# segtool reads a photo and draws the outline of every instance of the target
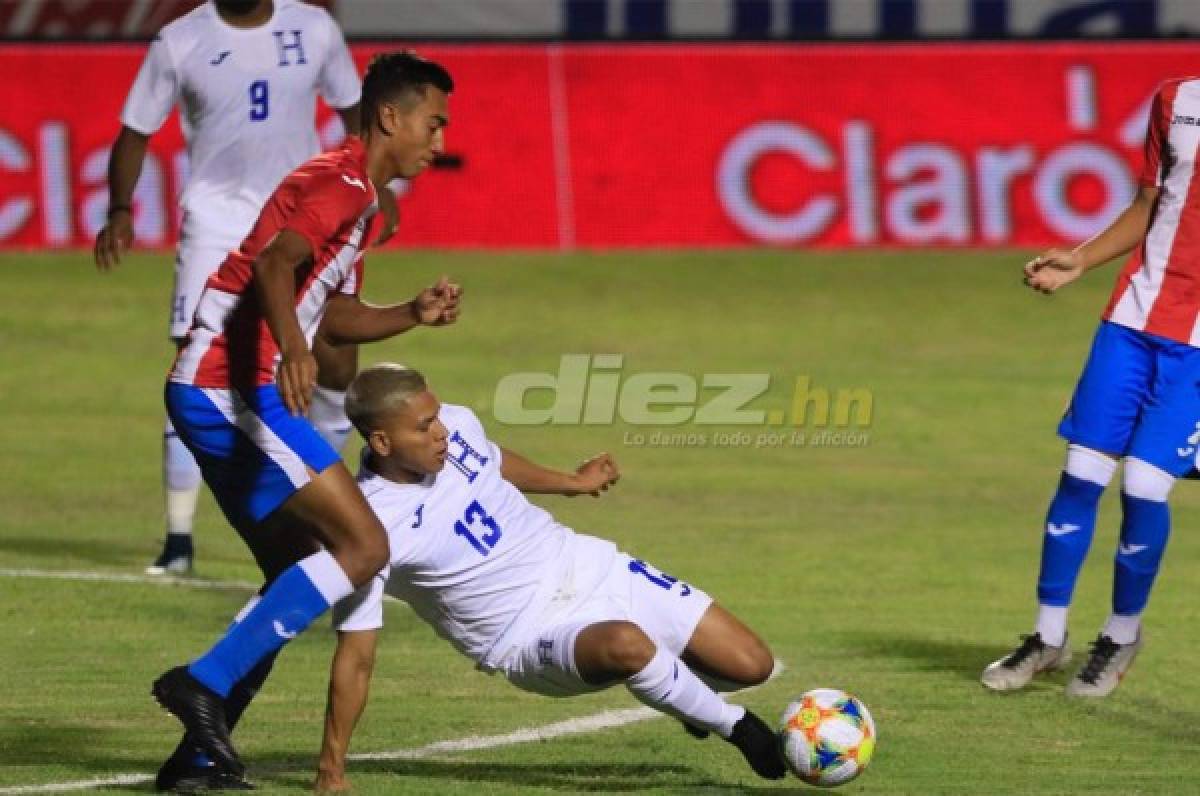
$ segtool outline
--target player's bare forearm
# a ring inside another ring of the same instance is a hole
[[[281,352],[285,357],[302,349],[307,349],[307,342],[299,325],[295,310],[295,269],[312,255],[311,248],[307,241],[298,234],[285,229],[276,236],[259,255],[253,266],[256,294],[266,322]]]
[[[320,328],[320,334],[324,340],[334,345],[359,344],[379,341],[404,333],[421,324],[412,302],[387,306],[370,305],[353,296],[339,295],[330,300]]]
[[[438,282],[422,291],[411,302],[386,306],[369,305],[354,296],[340,295],[331,300],[327,306],[320,332],[324,340],[334,345],[374,342],[392,337],[405,332],[418,325],[443,326],[455,323],[459,315],[462,292],[460,285],[443,276]]]
[[[108,166],[109,208],[131,208],[133,194],[142,169],[148,144],[149,137],[123,126],[111,150]]]
[[[132,245],[133,233],[132,196],[141,171],[149,137],[123,126],[111,151],[108,167],[109,203],[106,223],[97,236],[94,248],[94,261],[100,270],[107,270],[119,263],[122,252]]]
[[[288,411],[297,416],[307,413],[312,394],[316,386],[317,364],[298,321],[295,308],[295,268],[312,257],[310,244],[302,235],[285,228],[269,243],[256,259],[253,266],[255,291],[263,315],[280,352],[280,360],[276,374],[276,383],[281,397]]]
[[[1075,249],[1081,259],[1084,270],[1090,270],[1131,251],[1142,241],[1148,230],[1159,188],[1140,184],[1138,192],[1128,207],[1107,227],[1095,236]]]
[[[547,468],[537,464],[507,448],[502,448],[501,473],[504,479],[523,492],[533,494],[567,494],[571,486],[571,474]]]
[[[571,497],[583,494],[597,495],[619,480],[619,473],[614,460],[607,454],[601,454],[584,462],[572,473],[554,470],[535,463],[517,453],[502,447],[501,475],[522,492],[532,494],[555,494]]]
[[[315,788],[318,793],[348,790],[349,784],[345,777],[345,762],[352,734],[367,702],[371,675],[373,670],[378,631],[338,632],[337,648],[332,662],[324,730]]]

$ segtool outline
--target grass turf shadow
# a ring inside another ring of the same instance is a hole
[[[508,785],[520,788],[546,788],[571,793],[604,792],[633,792],[649,790],[675,790],[686,793],[730,794],[768,792],[779,794],[799,793],[814,794],[815,789],[772,786],[748,786],[721,783],[686,765],[665,763],[610,763],[564,762],[536,764],[449,760],[398,760],[394,761],[358,761],[353,763],[349,773],[351,780],[366,774],[385,774],[397,777],[397,792],[404,791],[403,778],[449,780],[464,783]],[[297,766],[268,766],[257,772],[251,770],[251,777],[261,785],[292,788],[311,788],[312,771],[299,771]]]
[[[842,640],[850,653],[885,660],[910,662],[918,671],[947,673],[958,679],[978,683],[983,670],[988,664],[1012,651],[1013,646],[1004,647],[1000,645],[886,633],[843,635]],[[1060,689],[1073,672],[1069,666],[1067,670],[1037,678],[1029,688],[1034,691],[1046,688]]]

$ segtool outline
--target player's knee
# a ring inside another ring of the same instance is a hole
[[[352,543],[343,549],[344,554],[338,557],[339,562],[343,567],[346,575],[357,588],[365,583],[386,567],[389,561],[389,552],[386,534],[361,534],[354,539]]]
[[[735,653],[731,672],[727,673],[743,686],[758,685],[767,681],[770,677],[774,668],[774,657],[770,651],[763,642],[755,637],[738,647]]]
[[[606,658],[611,672],[615,675],[629,677],[643,670],[654,656],[656,651],[656,646],[640,627],[632,622],[614,622],[608,630],[605,646]]]
[[[1171,474],[1141,459],[1129,457],[1125,460],[1122,487],[1122,491],[1128,496],[1150,501],[1165,502],[1176,480]]]

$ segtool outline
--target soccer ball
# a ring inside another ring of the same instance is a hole
[[[872,717],[863,703],[848,693],[835,689],[815,689],[802,695],[789,704],[781,717],[779,737],[784,757],[792,771],[800,778],[811,785],[831,787],[845,783],[857,777],[868,764],[874,751],[876,732]]]

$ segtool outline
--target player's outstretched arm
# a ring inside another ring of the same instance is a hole
[[[1088,271],[1131,251],[1142,241],[1148,229],[1159,190],[1156,186],[1142,184],[1130,205],[1105,229],[1073,250],[1051,249],[1028,262],[1024,267],[1024,283],[1036,290],[1049,294],[1074,281]]]
[[[318,794],[351,790],[345,775],[345,764],[351,736],[367,702],[370,679],[373,671],[378,634],[377,630],[348,632],[339,630],[337,646],[332,664],[322,745],[314,789]]]
[[[94,248],[94,258],[97,269],[107,271],[119,263],[121,254],[132,245],[133,233],[132,196],[142,169],[149,137],[130,128],[123,126],[111,150],[108,168],[109,200],[107,222],[98,234]]]
[[[319,332],[323,339],[334,345],[341,345],[374,342],[402,334],[419,325],[440,326],[454,323],[459,316],[462,288],[443,275],[436,284],[422,291],[409,302],[386,306],[371,305],[361,301],[358,297],[343,294],[334,297],[328,304]]]
[[[253,267],[256,294],[267,324],[281,353],[281,359],[277,373],[277,386],[288,410],[295,415],[306,414],[316,382],[317,365],[295,313],[295,268],[312,257],[311,246],[307,239],[293,230],[284,229],[266,246],[256,259]]]
[[[543,467],[508,449],[502,447],[501,475],[522,492],[536,494],[556,494],[571,497],[588,493],[597,498],[621,477],[615,461],[608,453],[601,453],[581,463],[572,474]]]

